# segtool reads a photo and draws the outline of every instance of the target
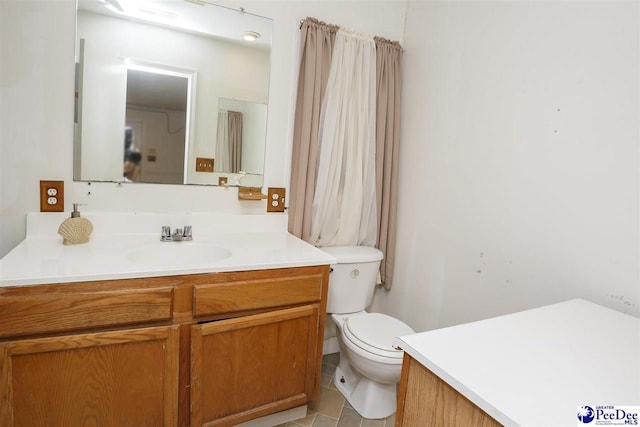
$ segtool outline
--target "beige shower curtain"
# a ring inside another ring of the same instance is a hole
[[[317,166],[319,121],[322,101],[328,79],[337,26],[328,25],[313,18],[307,18],[301,24],[301,49],[300,68],[297,92],[292,155],[292,165],[288,216],[289,220],[288,229],[290,233],[306,241],[309,240],[311,225],[311,209],[314,193]]]
[[[376,193],[378,228],[377,247],[385,254],[381,266],[381,279],[386,289],[390,289],[392,285],[393,269],[395,257],[398,165],[400,133],[400,106],[402,86],[402,60],[403,50],[399,43],[376,37],[377,110],[376,119]]]
[[[242,135],[243,121],[242,112],[228,111],[228,134],[229,146],[230,168],[230,172],[237,173],[241,171],[242,147],[243,136]]]

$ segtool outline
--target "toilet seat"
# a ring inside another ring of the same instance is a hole
[[[347,318],[345,320],[343,329],[344,335],[349,341],[361,349],[367,352],[384,358],[395,359],[401,363],[403,356],[403,351],[392,347],[393,338],[414,333],[413,329],[398,319],[379,313],[368,313],[364,312]]]

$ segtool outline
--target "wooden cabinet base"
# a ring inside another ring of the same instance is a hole
[[[7,287],[0,288],[0,427],[59,427],[94,425],[110,427],[173,426],[229,426],[310,403],[316,398],[319,389],[329,267],[325,265],[278,269],[73,283]]]
[[[396,415],[396,427],[496,427],[502,425],[414,359],[405,353],[398,397],[398,409]]]

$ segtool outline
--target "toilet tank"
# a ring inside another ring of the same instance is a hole
[[[331,266],[333,270],[330,275],[328,293],[327,312],[341,314],[358,312],[364,310],[371,302],[378,277],[380,263],[383,258],[383,253],[376,248],[364,246],[337,246],[333,247],[323,247],[319,248],[337,259],[337,263]]]

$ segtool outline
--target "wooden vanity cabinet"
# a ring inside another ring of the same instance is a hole
[[[0,427],[90,425],[113,426],[170,426],[231,425],[308,403],[315,399],[319,389],[322,348],[329,266],[254,271],[0,288]]]
[[[502,425],[444,381],[405,352],[398,394],[398,402],[395,427],[498,427]]]

